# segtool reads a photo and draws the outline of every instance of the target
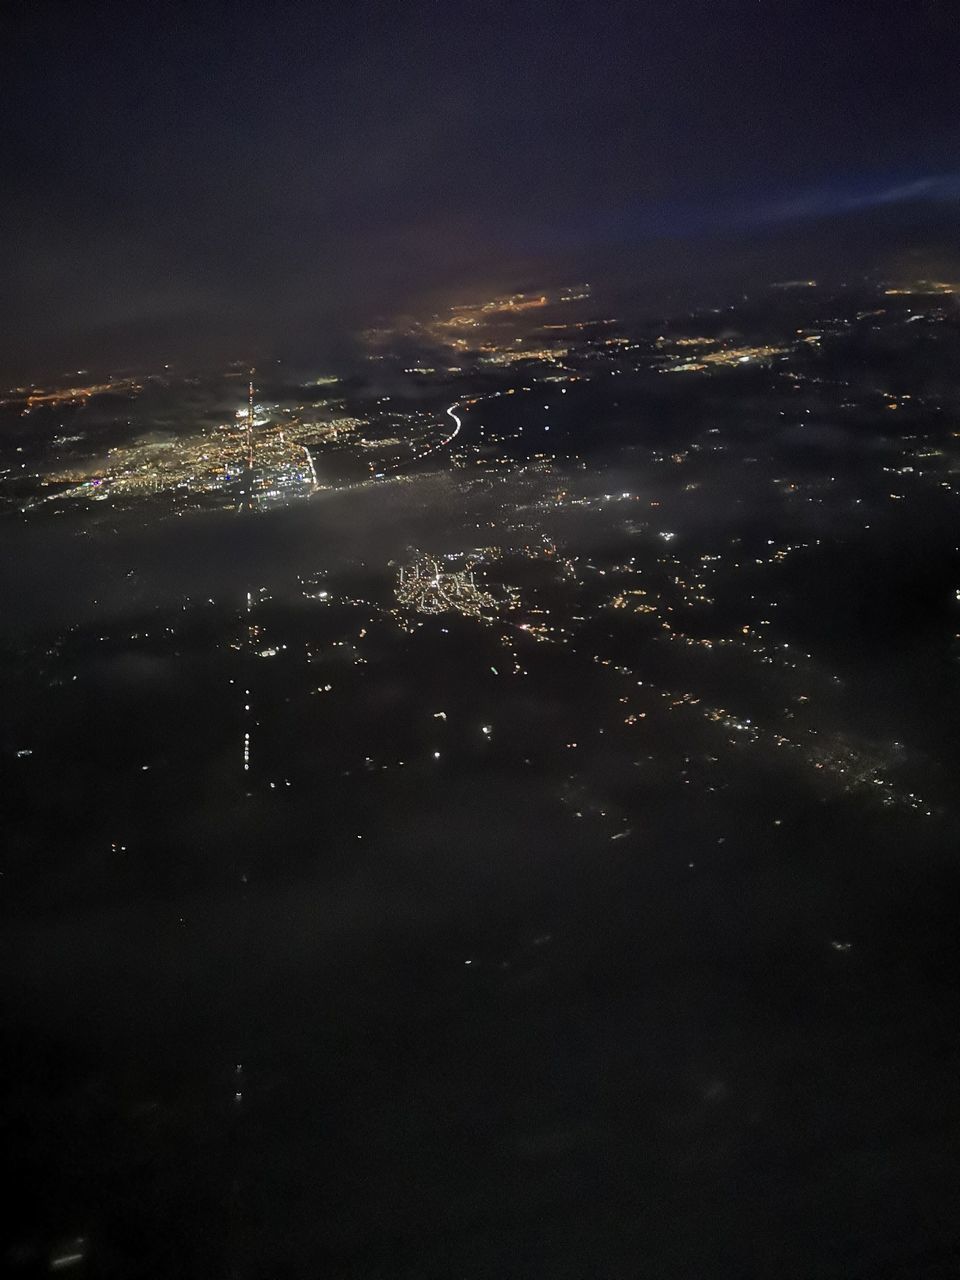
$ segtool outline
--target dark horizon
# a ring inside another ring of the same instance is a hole
[[[265,353],[313,343],[337,349],[345,332],[380,315],[419,309],[436,299],[593,275],[639,295],[640,306],[695,305],[707,287],[752,288],[796,262],[808,271],[836,263],[837,226],[869,266],[950,236],[960,197],[960,134],[952,89],[960,42],[950,4],[934,0],[915,5],[685,0],[673,6],[604,3],[586,15],[577,5],[389,5],[369,0],[342,12],[288,3],[266,13],[249,4],[148,7],[94,4],[74,13],[43,2],[6,15],[3,112],[0,278],[8,336],[1,359],[7,379],[29,378],[66,361],[148,362],[185,346],[216,361],[236,346]]]
[[[589,278],[599,307],[634,321],[652,322],[690,310],[709,309],[746,294],[759,298],[782,280],[813,277],[826,290],[885,281],[891,283],[929,279],[955,280],[960,274],[960,250],[953,235],[957,220],[955,208],[944,199],[847,212],[830,218],[814,217],[745,234],[737,231],[654,241],[626,256],[621,248],[494,269],[464,268],[453,281],[404,294],[402,282],[387,282],[376,300],[286,316],[205,311],[120,322],[49,339],[39,348],[25,336],[9,340],[0,356],[0,370],[10,385],[66,375],[81,368],[104,374],[169,365],[182,370],[207,368],[239,361],[255,366],[281,362],[305,366],[358,367],[366,357],[359,334],[372,324],[392,322],[404,315],[430,316],[471,298],[553,289]]]

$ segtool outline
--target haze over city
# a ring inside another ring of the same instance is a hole
[[[10,1189],[0,1250],[4,1275],[99,1277],[600,1278],[846,1280],[953,1276],[958,1265],[957,944],[960,381],[956,8],[931,0],[914,6],[683,0],[677,4],[276,5],[24,7],[5,16],[0,261],[6,340],[0,353],[0,653],[2,1125]]]

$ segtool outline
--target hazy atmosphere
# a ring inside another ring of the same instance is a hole
[[[2,21],[0,457],[0,1127],[7,1177],[0,1274],[103,1280],[637,1280],[947,1280],[960,1267],[960,1041],[957,1036],[960,716],[960,121],[955,104],[960,28],[953,3],[679,3],[12,6]]]

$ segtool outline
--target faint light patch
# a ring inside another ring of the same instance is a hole
[[[57,1251],[51,1254],[49,1265],[50,1271],[61,1271],[69,1269],[85,1261],[87,1250],[87,1245],[85,1237],[78,1237]]]
[[[704,1103],[718,1104],[723,1102],[727,1099],[729,1091],[726,1082],[719,1080],[712,1080],[705,1085],[701,1092]]]

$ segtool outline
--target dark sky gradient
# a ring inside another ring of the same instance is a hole
[[[907,203],[933,203],[953,219],[960,189],[960,122],[956,86],[960,54],[960,9],[950,0],[673,0],[669,3],[359,3],[348,4],[18,5],[6,10],[4,40],[0,269],[9,369],[40,365],[62,353],[128,357],[172,339],[213,354],[219,342],[281,343],[309,329],[321,336],[379,309],[412,306],[425,296],[488,284],[518,284],[540,271],[575,278],[602,262],[642,281],[656,264],[664,236],[691,243],[718,233],[748,239],[785,225]]]

